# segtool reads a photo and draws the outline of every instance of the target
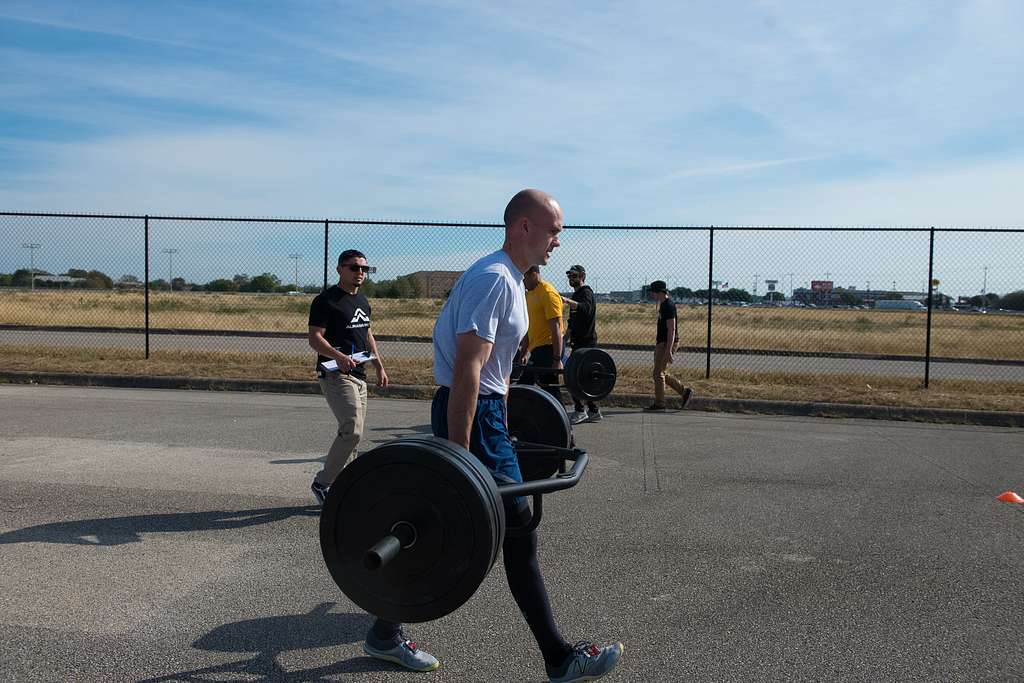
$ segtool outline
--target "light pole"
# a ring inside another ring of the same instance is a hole
[[[982,295],[982,310],[987,309],[987,272],[988,268],[986,265],[983,269],[983,285],[981,293]]]
[[[168,254],[169,258],[169,286],[171,291],[173,291],[173,255],[181,250],[175,248],[171,248],[169,249],[162,249],[162,253]]]
[[[22,248],[29,249],[30,251],[30,289],[34,291],[34,277],[35,273],[34,256],[35,250],[40,249],[41,245],[38,243],[26,243],[22,244]]]
[[[791,300],[793,296],[793,279],[794,273],[787,273],[788,278],[789,280],[790,296]]]
[[[298,262],[301,257],[301,254],[290,254],[287,258],[293,259],[295,263],[295,290],[299,292],[298,273]]]

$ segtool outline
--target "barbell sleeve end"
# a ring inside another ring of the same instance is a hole
[[[366,551],[363,560],[364,567],[369,571],[375,571],[385,566],[396,557],[402,548],[402,542],[394,535],[389,535],[384,537],[373,546]]]

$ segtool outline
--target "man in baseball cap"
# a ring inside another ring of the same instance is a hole
[[[574,352],[578,349],[597,347],[596,322],[596,304],[592,288],[585,284],[586,272],[582,265],[573,265],[566,272],[569,285],[574,289],[571,298],[562,297],[563,302],[569,309],[569,315],[565,338],[568,345]],[[574,397],[574,412],[569,415],[572,424],[600,421],[603,417],[597,404],[588,400],[586,413],[582,402]]]
[[[656,280],[647,285],[648,297],[659,303],[659,311],[657,323],[653,376],[655,389],[655,402],[644,410],[652,412],[666,410],[665,395],[665,385],[667,384],[681,396],[681,407],[685,407],[692,396],[692,389],[684,386],[675,378],[667,374],[666,369],[673,361],[673,356],[678,343],[677,309],[669,294],[666,281]]]

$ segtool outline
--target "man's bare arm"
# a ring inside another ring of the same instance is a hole
[[[547,321],[552,340],[552,357],[553,355],[552,367],[561,368],[562,364],[561,360],[562,356],[563,340],[561,328],[561,317],[552,318]]]
[[[367,329],[367,344],[369,352],[375,357],[372,361],[377,377],[377,386],[384,388],[388,387],[389,381],[388,376],[384,369],[383,361],[378,351],[375,339],[371,330]]]
[[[476,404],[480,391],[480,374],[482,368],[489,358],[494,345],[471,332],[458,335],[452,385],[448,403],[447,416],[449,440],[469,449],[471,426],[475,416]]]

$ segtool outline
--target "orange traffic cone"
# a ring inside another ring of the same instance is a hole
[[[1024,503],[1024,498],[1023,498],[1014,492],[1011,491],[1007,491],[998,496],[997,495],[997,500],[1008,503]]]

